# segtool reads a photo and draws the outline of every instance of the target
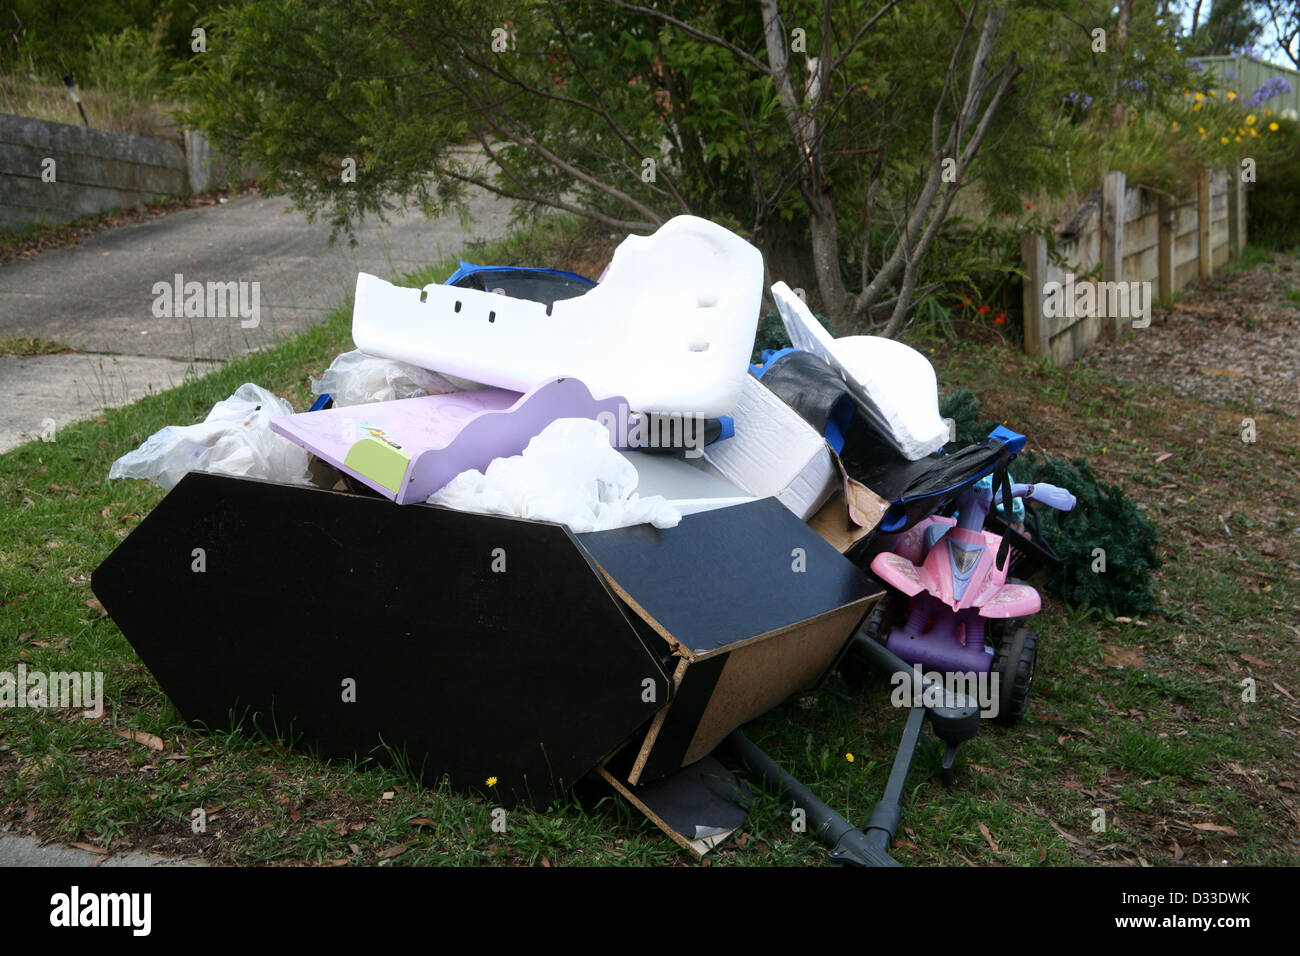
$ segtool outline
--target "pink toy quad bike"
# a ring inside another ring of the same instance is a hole
[[[1002,470],[999,490],[994,491],[994,477],[989,475],[962,491],[955,517],[930,516],[900,535],[892,551],[875,555],[870,568],[880,580],[910,600],[904,623],[889,630],[884,640],[885,647],[907,663],[930,672],[996,675],[989,680],[997,722],[1008,726],[1018,722],[1025,712],[1035,670],[1038,635],[1020,624],[1041,609],[1041,598],[1033,586],[1008,579],[1011,552],[1003,537],[983,528],[992,505],[1015,499],[1033,500],[1062,511],[1072,510],[1076,502],[1071,492],[1050,484],[1011,484]],[[878,641],[887,625],[889,613],[883,609],[873,620]],[[986,641],[988,631],[1003,632],[995,653]]]

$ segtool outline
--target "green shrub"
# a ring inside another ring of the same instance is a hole
[[[1262,113],[1258,124],[1261,128],[1256,159],[1256,181],[1250,189],[1247,201],[1248,227],[1247,234],[1251,242],[1273,249],[1289,249],[1300,245],[1300,122]],[[1273,124],[1278,126],[1277,130],[1270,129]]]
[[[1060,557],[1061,563],[1047,572],[1047,592],[1074,607],[1094,607],[1112,614],[1134,615],[1151,610],[1156,602],[1148,580],[1149,572],[1159,566],[1156,531],[1137,506],[1119,487],[1098,480],[1085,460],[1065,461],[1025,454],[1016,475],[1021,481],[1048,482],[1070,490],[1077,498],[1075,510],[1064,514],[1043,506],[1038,509],[1041,537]],[[1104,551],[1104,571],[1094,571],[1098,547]]]
[[[1060,565],[1047,571],[1046,591],[1054,597],[1074,607],[1093,607],[1114,614],[1133,615],[1149,611],[1156,603],[1148,581],[1149,571],[1158,566],[1156,531],[1120,487],[1100,482],[1085,461],[1066,462],[1025,452],[1011,465],[1012,479],[1022,482],[1047,482],[1067,489],[1077,497],[1075,510],[1064,514],[1043,506],[1037,509],[1042,538],[1061,559]],[[942,397],[940,413],[955,422],[956,440],[952,447],[961,447],[983,439],[999,423],[982,420],[981,403],[969,390],[961,389]],[[1096,547],[1105,551],[1105,572],[1093,572]]]
[[[951,443],[953,448],[958,448],[981,441],[999,424],[994,421],[981,421],[981,404],[968,389],[961,389],[944,395],[940,403],[940,413],[943,418],[952,420],[955,424],[955,437]]]
[[[792,344],[778,313],[772,311],[762,316],[758,324],[751,361],[754,365],[761,361],[762,352],[769,349],[777,350],[791,347]],[[833,335],[828,317],[816,313],[817,320]]]

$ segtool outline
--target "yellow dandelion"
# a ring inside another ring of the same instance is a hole
[[[1253,114],[1248,114],[1245,120],[1246,125],[1253,125],[1256,121],[1256,116]]]
[[[1270,122],[1269,127],[1270,131],[1276,131],[1280,128],[1277,122]]]
[[[850,753],[845,753],[845,760],[851,763],[855,760],[854,754]]]
[[[1213,90],[1209,90],[1209,95],[1212,97],[1217,97],[1217,91]]]
[[[495,776],[491,776],[486,779],[486,785],[489,787],[495,787],[499,779]]]
[[[1241,136],[1236,136],[1235,138],[1235,142],[1239,143],[1243,141]]]
[[[1198,102],[1193,106],[1193,111],[1200,111],[1203,107],[1202,103]]]
[[[1198,102],[1204,100],[1204,94],[1199,91],[1195,94],[1195,98]]]
[[[1235,91],[1229,91],[1227,94],[1227,99],[1230,101],[1236,99],[1237,95]]]
[[[1206,133],[1206,132],[1204,128],[1198,125],[1197,128],[1198,133],[1200,133],[1203,137]]]
[[[1220,138],[1220,140],[1221,144],[1225,144],[1225,145],[1229,142],[1229,138],[1226,136],[1224,136]]]
[[[1250,129],[1250,134],[1252,138],[1258,138],[1258,132],[1253,128]]]

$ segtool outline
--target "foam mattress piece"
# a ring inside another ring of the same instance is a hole
[[[648,237],[630,236],[619,245],[601,283],[580,296],[545,305],[488,292],[431,284],[421,290],[398,287],[365,272],[357,276],[352,338],[365,352],[521,393],[549,378],[574,375],[596,394],[624,394],[633,411],[688,414],[715,417],[730,414],[744,383],[762,301],[763,259],[757,248],[723,227],[695,216],[678,216]]]
[[[937,383],[933,368],[921,353],[897,341],[880,336],[853,336],[833,338],[816,319],[803,301],[783,282],[777,282],[770,288],[793,347],[818,355],[842,376],[852,392],[866,407],[873,422],[907,459],[914,461],[925,457],[942,447],[948,439],[948,428],[939,413]]]

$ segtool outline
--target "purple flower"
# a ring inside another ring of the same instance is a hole
[[[1247,107],[1258,107],[1268,100],[1291,92],[1291,86],[1283,76],[1274,76],[1260,84],[1246,100]]]
[[[1084,93],[1072,92],[1066,95],[1062,101],[1063,109],[1068,112],[1076,111],[1080,113],[1086,112],[1093,101],[1093,97]]]

